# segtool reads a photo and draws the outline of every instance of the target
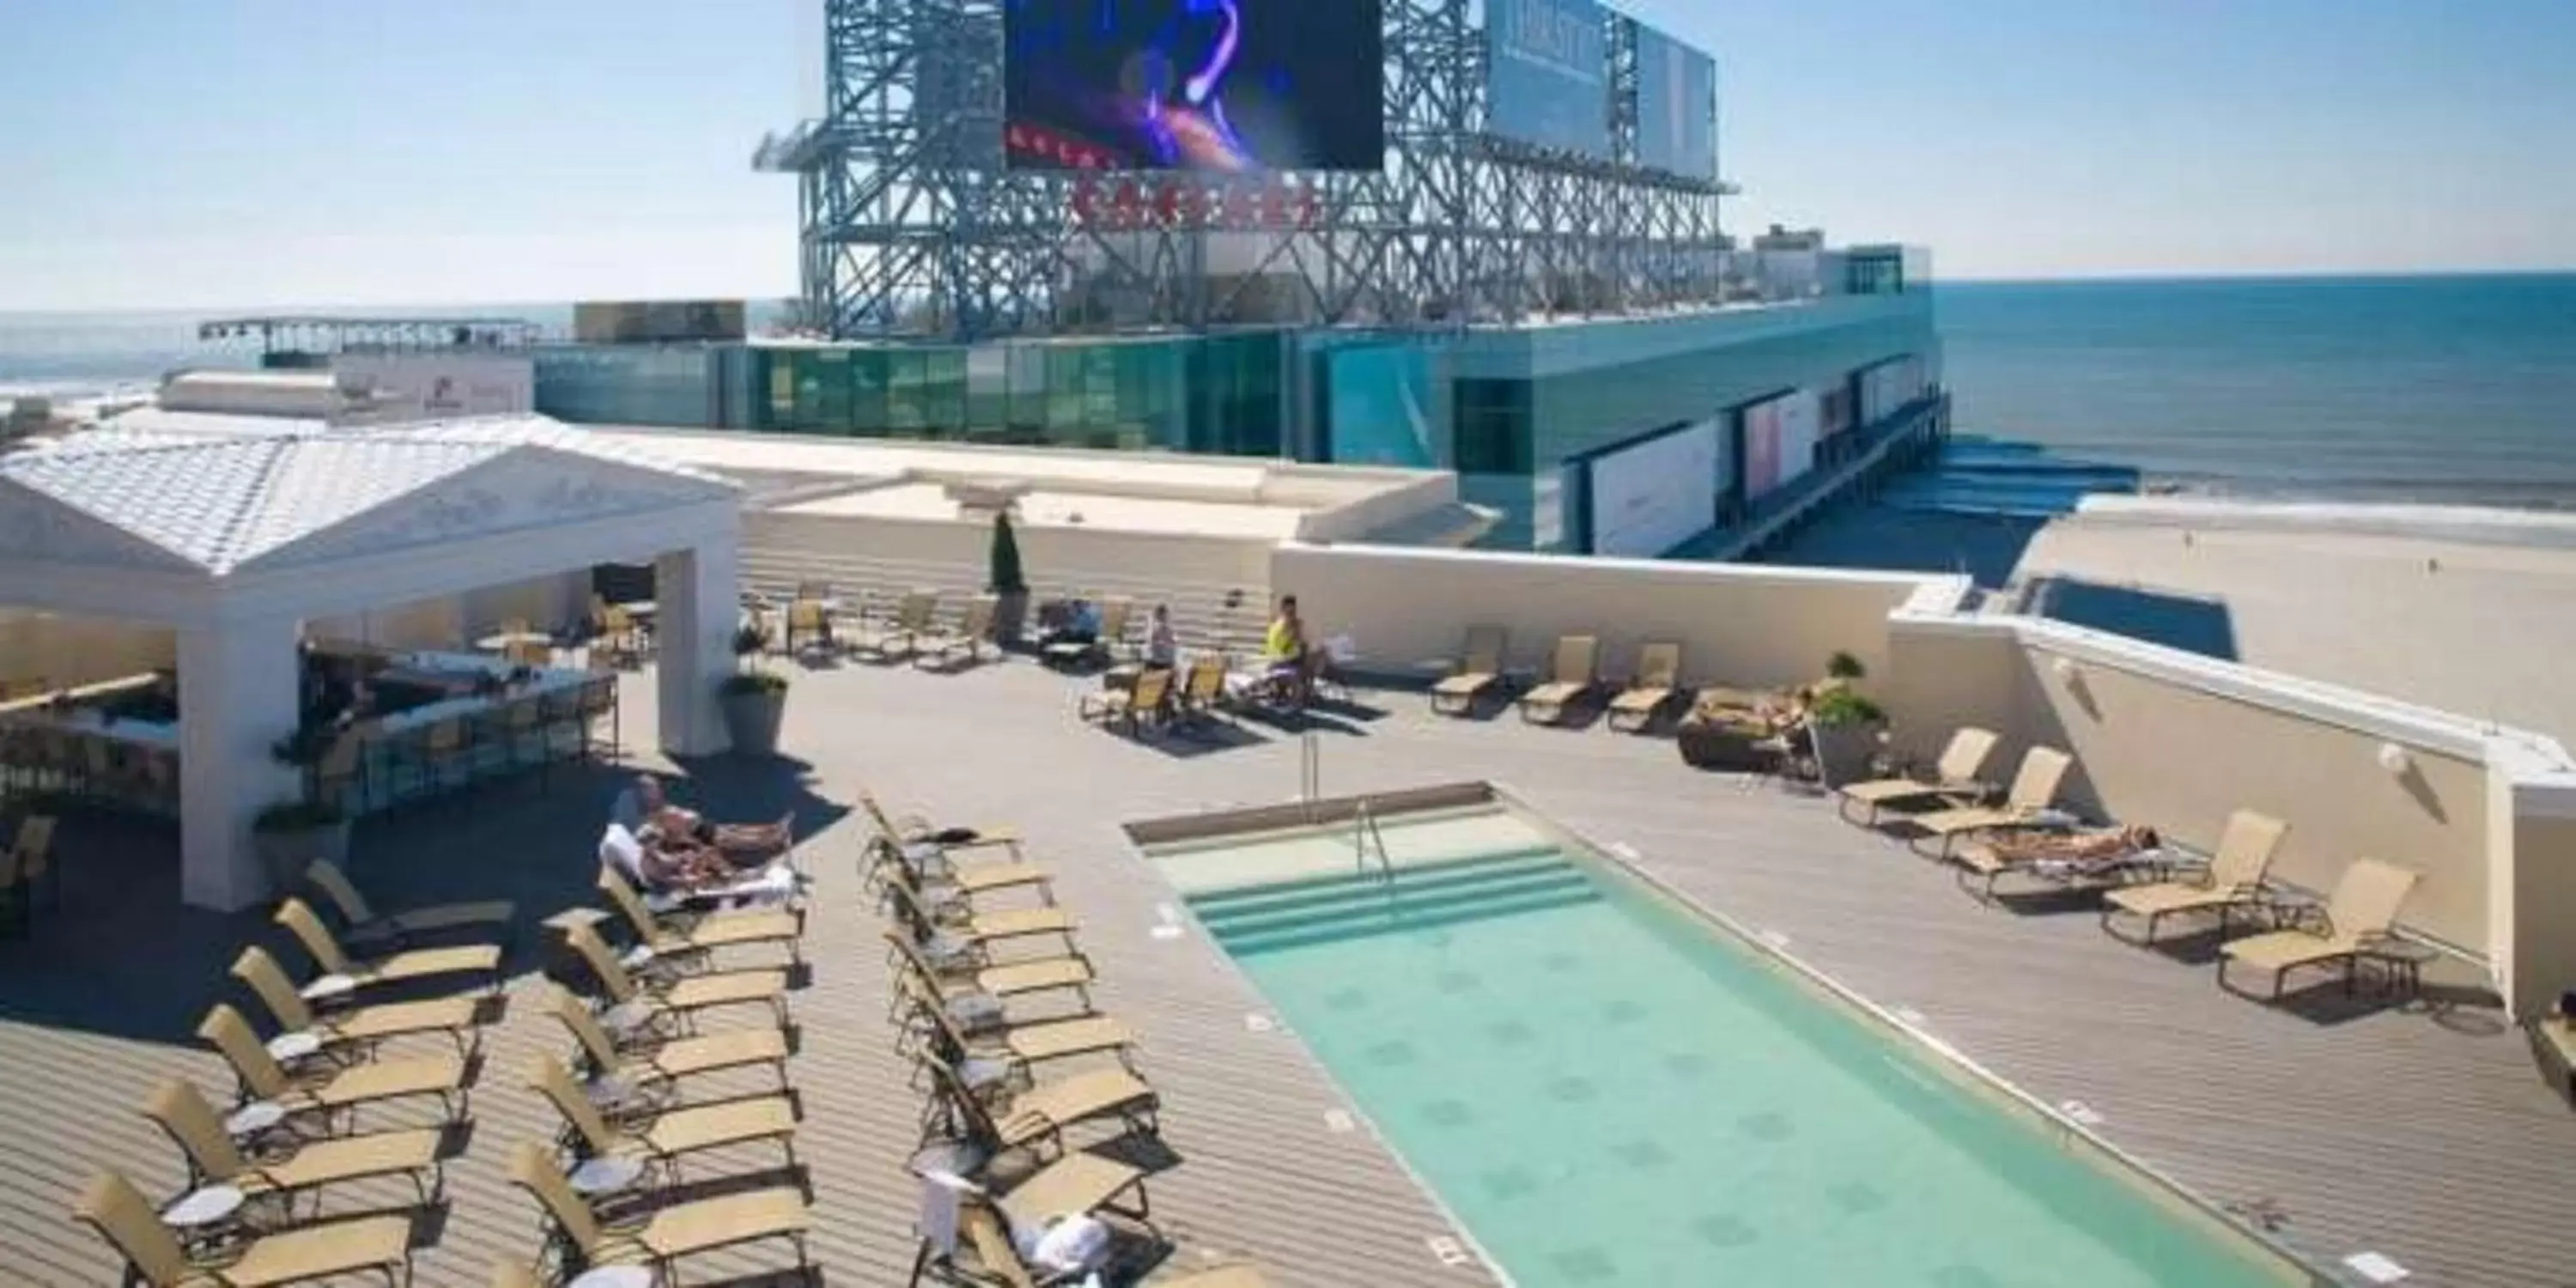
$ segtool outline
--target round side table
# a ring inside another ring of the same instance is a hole
[[[566,1284],[565,1288],[653,1288],[654,1276],[650,1267],[620,1265],[595,1267],[586,1271]]]
[[[300,1030],[281,1034],[266,1042],[266,1048],[271,1058],[281,1065],[289,1068],[320,1055],[324,1045],[322,1038],[312,1030]]]
[[[576,1193],[592,1199],[618,1194],[630,1189],[640,1181],[646,1170],[643,1161],[630,1157],[601,1157],[588,1160],[573,1169],[566,1179]]]
[[[202,1187],[182,1197],[161,1212],[161,1219],[178,1234],[183,1244],[199,1251],[218,1248],[239,1233],[237,1218],[246,1200],[244,1192],[233,1185],[217,1184]]]
[[[345,1000],[357,991],[358,982],[350,975],[334,973],[322,975],[307,983],[299,992],[306,1001],[321,1004],[332,1003]]]

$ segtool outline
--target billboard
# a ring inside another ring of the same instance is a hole
[[[1376,171],[1385,162],[1383,0],[1006,0],[1004,15],[1004,150],[1009,166],[1034,169],[1183,170],[1244,174],[1271,171]]]
[[[1717,177],[1716,132],[1716,65],[1712,58],[1648,26],[1636,25],[1638,102],[1636,130],[1637,164],[1695,179],[1712,180]]]
[[[1332,463],[1427,468],[1437,465],[1430,409],[1432,394],[1428,354],[1409,343],[1343,347],[1325,355],[1325,393],[1329,439],[1328,458]]]
[[[1716,526],[1718,494],[1725,461],[1720,420],[1712,419],[1683,426],[1634,446],[1589,460],[1590,553],[1614,556],[1657,558]]]
[[[740,340],[747,336],[746,304],[740,300],[699,300],[695,301],[664,301],[576,302],[574,309],[574,339],[584,343],[639,343]]]
[[[1802,390],[1775,401],[1779,409],[1778,483],[1784,485],[1802,477],[1812,469],[1820,435],[1819,396],[1813,391]]]
[[[1814,391],[1800,390],[1742,408],[1740,413],[1745,452],[1745,499],[1754,500],[1804,475],[1812,468],[1820,427],[1820,399]]]
[[[1486,11],[1487,73],[1487,131],[1535,146],[1608,160],[1612,151],[1604,9],[1592,0],[1488,0]]]
[[[427,351],[354,351],[335,354],[331,363],[335,381],[345,392],[358,396],[352,411],[333,418],[334,423],[379,425],[462,417],[530,412],[534,403],[534,360],[528,353]]]
[[[1863,370],[1858,378],[1860,424],[1872,425],[1921,396],[1927,388],[1925,363],[1919,355],[1910,355],[1880,363]]]

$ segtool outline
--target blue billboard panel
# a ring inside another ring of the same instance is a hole
[[[1383,0],[1007,0],[1004,9],[1004,153],[1013,168],[1106,170],[1285,171],[1376,171],[1385,164]]]
[[[1488,0],[1486,34],[1488,51],[1487,128],[1491,133],[1532,145],[1604,159],[1612,157],[1604,9],[1592,0]]]
[[[1713,58],[1642,24],[1637,27],[1638,87],[1637,164],[1696,179],[1716,179],[1716,67]]]
[[[1436,466],[1431,415],[1431,374],[1426,353],[1411,344],[1349,346],[1329,352],[1325,374],[1330,462],[1340,464],[1430,468]]]

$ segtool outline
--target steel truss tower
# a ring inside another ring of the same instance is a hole
[[[1438,328],[1524,321],[1540,315],[1618,314],[1720,299],[1726,244],[1719,225],[1723,184],[1535,149],[1485,132],[1485,46],[1464,0],[1387,0],[1385,22],[1386,167],[1378,173],[1292,175],[1298,220],[1262,231],[1229,226],[1212,213],[1258,203],[1197,175],[1089,176],[1006,168],[1003,163],[1002,0],[824,0],[825,115],[761,142],[754,167],[799,177],[800,272],[807,325],[837,339],[902,336],[941,340],[1276,323]],[[1607,32],[1616,155],[1634,158],[1638,84],[1634,28],[1614,17]],[[1132,219],[1099,218],[1104,184],[1143,185],[1161,198],[1127,208]]]

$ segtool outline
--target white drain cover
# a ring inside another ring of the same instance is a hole
[[[1443,1236],[1427,1240],[1429,1248],[1442,1265],[1450,1267],[1462,1266],[1473,1258],[1460,1241],[1454,1238]]]
[[[1256,1033],[1265,1033],[1273,1031],[1276,1027],[1275,1021],[1269,1016],[1259,1013],[1251,1013],[1246,1015],[1244,1023],[1247,1030]]]
[[[1355,1131],[1356,1123],[1352,1115],[1343,1110],[1335,1109],[1326,1112],[1323,1117],[1328,1130],[1336,1134],[1347,1134]]]
[[[2081,1125],[2090,1127],[2099,1125],[2106,1120],[2101,1113],[2082,1101],[2070,1099],[2061,1103],[2060,1110],[2069,1119]]]
[[[1150,938],[1160,941],[1176,940],[1183,937],[1184,931],[1181,926],[1174,924],[1162,924],[1152,927],[1149,931]]]
[[[2410,1277],[2411,1271],[2385,1255],[2375,1252],[2362,1252],[2345,1258],[2345,1265],[2371,1282],[2381,1284],[2394,1283]]]

